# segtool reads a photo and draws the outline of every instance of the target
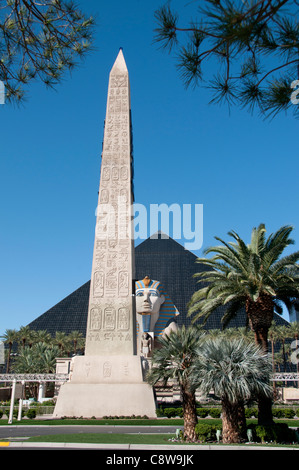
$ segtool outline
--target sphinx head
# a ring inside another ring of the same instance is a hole
[[[160,309],[161,305],[165,302],[165,296],[160,293],[159,289],[160,283],[156,281],[152,281],[147,275],[143,280],[136,283],[136,310],[138,314],[145,315],[159,314]]]

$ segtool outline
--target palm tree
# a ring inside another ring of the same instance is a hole
[[[26,344],[26,343],[31,342],[33,333],[29,326],[21,326],[18,332],[18,336],[19,340],[21,343],[23,348],[25,348]]]
[[[4,334],[1,338],[3,340],[4,344],[6,344],[9,346],[7,359],[6,372],[7,373],[9,372],[10,364],[11,353],[14,342],[16,341],[18,337],[17,334],[18,334],[17,330],[13,329],[7,329]]]
[[[251,242],[247,245],[234,231],[228,233],[235,240],[228,243],[217,237],[216,240],[220,241],[222,245],[208,248],[204,254],[215,253],[211,258],[199,258],[196,262],[209,266],[208,270],[195,275],[203,285],[192,297],[189,306],[189,315],[194,315],[194,321],[201,317],[206,318],[220,306],[226,306],[227,308],[222,320],[225,325],[245,307],[248,323],[254,334],[256,343],[266,351],[268,350],[268,331],[271,326],[277,301],[293,297],[299,297],[299,282],[298,268],[299,252],[280,258],[286,248],[295,242],[289,238],[293,228],[289,226],[283,227],[266,239],[265,234],[265,225],[261,224],[258,228],[252,229]],[[262,400],[259,407],[259,424],[267,424],[272,422],[271,402]]]
[[[47,330],[34,330],[36,331],[32,331],[32,340],[34,344],[39,343],[41,342],[46,344],[50,344],[52,338],[50,334]]]
[[[154,386],[158,382],[162,381],[165,386],[169,379],[177,381],[180,387],[182,402],[184,425],[184,438],[188,441],[193,441],[196,439],[195,428],[197,421],[195,394],[195,390],[191,386],[190,377],[191,367],[195,359],[197,349],[199,342],[203,337],[205,333],[201,331],[199,327],[188,327],[182,326],[178,331],[169,333],[171,334],[160,339],[160,347],[154,350],[152,358],[152,366],[147,376],[147,382]]]
[[[38,371],[38,356],[34,353],[34,349],[33,349],[28,346],[25,346],[21,348],[21,349],[17,356],[17,357],[13,365],[13,371],[16,373],[26,374],[33,373],[37,373]]]
[[[208,338],[200,344],[192,369],[192,376],[193,386],[199,389],[203,394],[208,394],[210,390],[214,390],[215,395],[221,399],[222,407],[222,434],[224,443],[237,443],[241,441],[240,410],[245,400],[252,398],[256,393],[263,394],[270,396],[272,390],[269,381],[271,370],[271,364],[267,356],[260,347],[249,341],[243,338],[238,339],[236,338],[231,339],[223,337],[215,338]]]
[[[55,337],[53,341],[53,344],[58,346],[60,350],[61,355],[62,354],[67,345],[68,341],[68,339],[66,333],[64,332],[57,331]]]
[[[55,373],[56,367],[56,360],[58,356],[59,358],[60,351],[58,346],[52,346],[44,345],[44,347],[40,346],[42,349],[41,348],[41,353],[39,356],[38,366],[40,374],[41,373]],[[38,353],[38,349],[36,347],[36,353]],[[37,347],[39,345],[42,343],[38,343]]]
[[[73,351],[74,355],[76,355],[78,342],[80,342],[80,341],[83,337],[82,333],[78,331],[74,330],[68,336],[68,340],[72,342],[73,344]]]

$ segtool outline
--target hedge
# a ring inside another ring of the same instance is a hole
[[[288,419],[299,418],[299,408],[295,409],[291,408],[272,408],[273,417],[277,419],[281,419],[283,418]],[[182,407],[166,407],[160,406],[157,410],[157,416],[160,417],[174,418],[175,417],[183,417],[183,412]],[[221,408],[215,408],[204,407],[200,408],[196,408],[198,418],[207,418],[205,417],[218,418],[218,420],[221,416]],[[245,408],[245,416],[247,419],[254,418],[258,417],[258,408]]]
[[[252,429],[253,442],[258,442],[267,443],[265,442],[285,443],[290,444],[299,442],[299,435],[297,431],[288,427],[288,425],[284,423],[275,423],[274,425],[268,426],[264,426],[255,424],[251,424],[247,429]],[[216,441],[216,430],[222,430],[222,426],[203,423],[199,423],[196,425],[195,430],[197,438],[200,442]]]
[[[160,417],[165,417],[170,418],[177,417],[183,417],[183,411],[182,407],[159,407],[157,410],[157,416]],[[221,416],[221,409],[219,408],[198,408],[196,409],[197,413],[197,417],[204,418],[208,416],[212,418],[220,418]]]
[[[218,426],[210,424],[202,423],[198,423],[195,428],[195,430],[197,438],[200,442],[215,441],[216,441],[216,431],[222,429],[221,425]]]
[[[248,426],[248,429],[251,429],[253,433],[253,440],[259,442],[259,441],[263,443],[267,442],[284,443],[295,443],[299,442],[299,436],[297,431],[293,429],[288,427],[287,423],[275,423],[275,424],[267,426],[260,425],[256,424],[252,424]]]

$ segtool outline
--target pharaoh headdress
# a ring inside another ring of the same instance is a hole
[[[171,319],[179,315],[179,312],[166,292],[163,286],[160,282],[155,280],[151,280],[147,275],[143,280],[136,281],[135,286],[136,290],[141,289],[148,288],[152,288],[158,290],[160,296],[164,295],[165,301],[160,308],[159,317],[156,323],[154,332],[155,336],[161,336],[169,321]]]

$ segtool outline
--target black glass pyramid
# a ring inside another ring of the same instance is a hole
[[[176,320],[179,325],[187,325],[191,324],[192,319],[187,316],[187,305],[193,294],[198,288],[197,280],[192,276],[198,272],[204,270],[206,266],[196,263],[196,256],[174,240],[160,233],[154,238],[149,238],[135,248],[135,258],[136,280],[141,280],[147,275],[153,279],[161,282],[180,313]],[[69,333],[76,330],[81,332],[85,337],[86,331],[89,298],[90,280],[78,289],[28,325],[32,330],[46,330],[53,336],[59,331]],[[220,308],[210,316],[205,326],[208,329],[222,328],[221,319],[224,313],[224,308]],[[245,310],[241,312],[228,326],[233,327],[245,326],[246,322]],[[279,325],[288,323],[279,316],[275,314],[275,320]]]

